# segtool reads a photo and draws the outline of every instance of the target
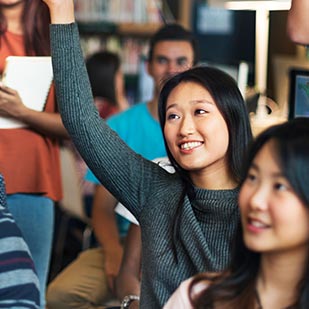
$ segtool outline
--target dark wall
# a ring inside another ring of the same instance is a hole
[[[198,12],[204,4],[197,1],[193,7],[192,28],[199,42],[201,55],[201,60],[203,61],[227,65],[236,66],[242,61],[248,62],[250,66],[250,74],[249,81],[251,85],[254,81],[255,45],[255,12],[251,11],[230,11],[231,29],[229,33],[201,33],[198,26]]]

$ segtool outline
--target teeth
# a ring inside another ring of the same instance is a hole
[[[267,225],[262,223],[259,221],[254,220],[250,220],[250,224],[258,228],[262,228],[267,227]]]
[[[199,146],[200,144],[201,146],[201,142],[189,142],[187,143],[181,144],[181,149],[186,150],[192,149]]]

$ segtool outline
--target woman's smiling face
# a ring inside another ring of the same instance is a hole
[[[225,121],[210,93],[199,83],[191,82],[182,82],[172,90],[167,100],[166,109],[166,120],[164,128],[164,134],[169,149],[173,157],[182,168],[188,171],[194,184],[194,178],[205,173],[212,174],[216,173],[216,177],[227,177],[228,172],[227,159],[227,151],[229,143],[229,132]]]
[[[282,252],[290,250],[303,250],[307,256],[309,245],[309,210],[303,203],[296,194],[286,178],[284,176],[276,160],[275,154],[274,142],[270,141],[265,144],[257,154],[252,163],[245,181],[242,186],[239,197],[239,204],[241,212],[244,240],[247,247],[252,250],[267,253],[278,252]]]

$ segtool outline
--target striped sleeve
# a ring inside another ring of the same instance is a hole
[[[39,308],[39,284],[32,259],[27,245],[22,237],[21,233],[12,216],[6,208],[6,198],[4,182],[2,175],[0,173],[0,308],[25,308],[34,309]]]

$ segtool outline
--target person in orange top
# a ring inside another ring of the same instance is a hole
[[[60,200],[62,195],[58,143],[59,138],[68,137],[57,110],[54,89],[52,85],[43,112],[38,112],[25,107],[18,93],[13,89],[0,85],[0,116],[16,119],[24,123],[25,127],[8,129],[0,128],[0,172],[5,176],[7,187],[7,201],[9,210],[13,215],[30,249],[38,275],[40,283],[41,303],[41,308],[45,308],[45,289],[47,278],[52,244],[54,212],[54,202]],[[49,55],[49,16],[48,9],[44,3],[38,0],[0,0],[0,73],[3,72],[6,57],[11,55],[18,56],[42,56]]]

